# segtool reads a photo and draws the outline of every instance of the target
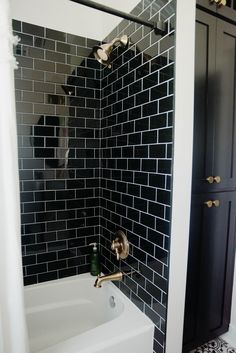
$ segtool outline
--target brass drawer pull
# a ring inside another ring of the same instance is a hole
[[[214,182],[219,184],[221,181],[221,177],[220,176],[216,176],[212,179],[214,179]]]
[[[210,200],[207,201],[203,203],[209,208],[211,208],[213,206],[213,202]]]

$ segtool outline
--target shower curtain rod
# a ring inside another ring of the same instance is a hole
[[[70,1],[87,6],[88,7],[92,8],[120,17],[146,26],[149,27],[154,30],[155,34],[159,34],[164,35],[167,31],[166,25],[167,24],[162,21],[153,22],[144,20],[134,15],[130,14],[128,14],[119,10],[114,9],[110,7],[100,4],[90,0],[70,0]]]

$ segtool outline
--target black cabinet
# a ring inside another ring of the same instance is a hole
[[[235,193],[229,192],[224,192],[220,193],[213,193],[195,194],[192,198],[191,223],[191,238],[189,250],[188,273],[185,310],[184,350],[187,351],[227,331],[229,323],[230,313],[233,278],[234,258],[234,245],[236,202]],[[217,206],[207,207],[206,201],[211,201],[215,202]]]
[[[192,198],[190,228],[190,237],[184,325],[183,351],[186,352],[227,331],[229,326],[231,305],[235,249],[236,197],[236,26],[208,13],[197,9],[196,33],[195,88],[194,143],[193,156]]]

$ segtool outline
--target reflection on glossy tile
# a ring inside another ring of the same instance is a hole
[[[100,64],[93,58],[87,60],[86,56],[91,54],[91,47],[95,42],[84,38],[33,25],[15,21],[14,26],[22,40],[17,52],[21,69],[16,73],[17,103],[18,118],[19,150],[21,187],[23,191],[21,195],[22,207],[22,226],[25,284],[39,282],[86,271],[88,260],[87,255],[89,250],[86,246],[86,236],[90,237],[91,241],[96,241],[98,220],[95,216],[94,208],[98,202],[94,198],[98,194],[96,190],[99,186],[98,178],[99,174],[96,170],[99,166],[97,150],[99,146],[99,134],[95,133],[95,129],[99,128],[99,121],[94,121],[95,110],[100,108],[100,92],[93,92],[100,89]],[[69,247],[76,247],[75,252],[66,250],[68,238],[75,238],[79,236],[78,240],[68,243]],[[66,259],[76,255],[76,260],[69,263]],[[55,261],[58,253],[58,258],[63,257],[63,261]],[[82,87],[82,91],[76,91],[76,87]],[[90,178],[91,182],[86,183],[86,178]],[[84,163],[84,158],[89,158],[88,162]],[[34,263],[36,254],[38,263]],[[76,108],[80,108],[75,116]],[[76,190],[82,190],[77,195]],[[78,213],[78,220],[74,219]],[[73,266],[69,270],[66,266]],[[77,228],[82,230],[77,233]],[[24,33],[20,32],[23,27]],[[77,252],[80,247],[81,251]]]
[[[37,47],[41,47],[45,49],[54,50],[55,50],[55,41],[44,38],[38,37],[34,37],[34,46]],[[25,43],[23,44],[27,44],[29,43]]]

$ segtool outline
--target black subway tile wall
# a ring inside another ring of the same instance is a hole
[[[100,65],[92,56],[92,47],[97,41],[64,33],[23,22],[13,21],[13,28],[21,40],[15,50],[16,57],[20,68],[15,72],[19,157],[20,185],[21,189],[22,247],[25,285],[59,278],[89,271],[89,242],[99,242],[99,156],[100,130],[100,96],[101,92]]]
[[[22,40],[15,49],[20,68],[15,72],[22,216],[22,248],[25,284],[42,282],[89,271],[89,243],[95,241],[100,243],[102,267],[105,273],[119,269],[136,272],[126,277],[118,286],[155,323],[154,353],[164,353],[165,344],[170,233],[172,167],[175,22],[175,0],[142,0],[131,13],[152,21],[164,20],[167,27],[166,35],[157,35],[148,28],[124,19],[103,42],[109,42],[116,37],[127,34],[131,44],[126,48],[116,47],[112,54],[112,69],[106,68],[97,62],[92,55],[92,48],[98,41],[13,20],[14,31]],[[111,250],[111,243],[115,233],[120,228],[126,233],[130,244],[130,255],[125,261],[117,262],[115,255]]]
[[[129,272],[133,270],[138,272],[128,276],[118,286],[135,304],[151,318],[155,325],[154,353],[164,353],[165,347],[169,252],[172,160],[172,133],[174,62],[173,56],[175,41],[174,31],[175,21],[175,1],[146,0],[139,3],[133,12],[140,17],[154,21],[160,18],[167,23],[168,32],[165,36],[156,35],[147,28],[124,20],[104,41],[110,42],[113,38],[126,34],[130,37],[131,44],[127,49],[116,48],[113,53],[112,69],[102,68],[101,129],[101,247],[103,271],[108,272],[120,269]],[[123,230],[127,235],[130,245],[130,254],[126,260],[118,262],[115,255],[111,250],[111,242],[114,237],[114,233],[119,229]]]

